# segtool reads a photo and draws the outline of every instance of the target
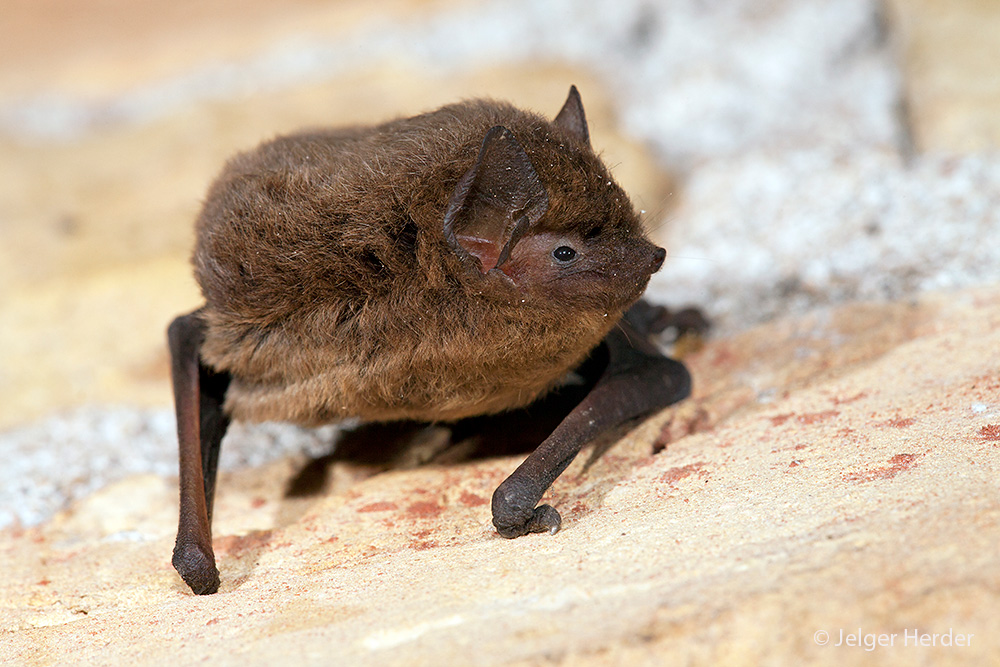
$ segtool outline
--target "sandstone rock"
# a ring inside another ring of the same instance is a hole
[[[888,3],[895,28],[906,81],[907,112],[916,148],[921,151],[950,153],[1000,149],[1000,75],[995,64],[1000,60],[1000,6],[990,0],[961,0],[957,2],[938,0],[892,0]]]
[[[368,5],[346,2],[133,4],[114,0],[83,11],[67,0],[9,6],[0,29],[0,168],[0,448],[5,455],[0,515],[0,662],[7,664],[229,663],[498,664],[982,664],[998,655],[1000,505],[996,491],[1000,436],[1000,279],[996,250],[998,178],[995,157],[980,150],[996,146],[995,8],[985,0],[890,2],[887,22],[876,0],[696,2],[520,0],[496,5],[448,0],[404,0]],[[275,425],[234,428],[224,448],[214,531],[224,588],[209,599],[192,597],[168,564],[176,521],[176,488],[163,325],[199,301],[186,261],[198,199],[225,157],[264,138],[305,125],[367,122],[485,93],[552,113],[570,82],[582,87],[595,141],[672,255],[650,294],[668,303],[701,302],[721,325],[717,339],[688,356],[697,384],[694,398],[641,424],[599,457],[585,452],[548,494],[565,518],[561,533],[503,541],[490,526],[489,494],[520,459],[465,460],[461,447],[443,451],[436,432],[393,466],[329,460],[334,431],[308,432]]]
[[[698,663],[845,664],[871,657],[863,646],[835,646],[843,633],[895,637],[893,646],[876,647],[878,664],[971,664],[995,655],[1000,613],[993,593],[1000,581],[993,548],[1000,537],[1000,507],[994,481],[1000,454],[1000,288],[979,289],[924,298],[918,305],[846,307],[779,322],[711,343],[690,359],[698,390],[690,403],[644,423],[588,467],[585,453],[548,494],[565,516],[562,532],[507,541],[495,535],[489,523],[489,493],[518,460],[507,458],[384,472],[343,462],[335,465],[321,491],[290,499],[284,489],[304,460],[291,458],[262,470],[228,474],[220,482],[215,544],[224,582],[219,595],[192,597],[168,565],[173,523],[163,479],[149,476],[123,481],[39,528],[8,531],[2,549],[1,659],[18,664],[216,661],[220,664],[342,661],[372,664],[537,664],[556,659],[578,664],[690,662]],[[913,633],[939,635],[938,646],[913,646]],[[966,637],[969,646],[940,646],[940,635]]]

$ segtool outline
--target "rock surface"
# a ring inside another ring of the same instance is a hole
[[[688,358],[699,385],[694,399],[643,424],[590,464],[584,454],[554,486],[548,499],[564,512],[563,531],[504,541],[490,527],[489,496],[518,459],[508,458],[380,472],[369,466],[336,463],[313,492],[290,496],[286,489],[306,464],[304,457],[222,477],[217,504],[215,543],[224,585],[215,597],[190,595],[169,565],[175,505],[174,481],[151,475],[128,478],[83,500],[45,526],[8,532],[2,551],[0,658],[10,664],[217,662],[221,664],[271,664],[286,660],[375,664],[484,664],[567,662],[574,664],[661,664],[664,660],[701,663],[845,664],[869,658],[878,664],[983,664],[996,655],[1000,625],[1000,568],[993,554],[1000,535],[1000,508],[996,488],[1000,454],[1000,289],[977,289],[894,306],[853,305],[777,322],[710,344]],[[893,647],[818,646],[827,632],[832,644],[859,629],[863,635],[895,637]],[[937,634],[937,646],[914,646],[915,636]]]
[[[1000,99],[1000,74],[994,65],[1000,58],[1000,42],[995,37],[1000,31],[1000,12],[992,0],[961,0],[954,2],[939,0],[889,0],[888,5],[897,37],[897,47],[902,53],[907,92],[904,111],[911,119],[913,139],[918,149],[931,152],[978,151],[985,147],[1000,148],[1000,117],[996,112]]]
[[[991,0],[733,0],[729,2],[614,0],[517,0],[499,5],[461,0],[403,0],[367,5],[346,1],[132,3],[108,0],[82,13],[72,0],[10,4],[0,25],[0,439],[0,664],[234,663],[495,664],[987,664],[1000,654],[1000,570],[993,557],[1000,537],[1000,245],[999,95],[996,31],[1000,10]],[[304,431],[279,425],[234,428],[225,444],[214,531],[224,586],[213,598],[192,597],[168,564],[176,518],[175,450],[163,332],[168,319],[200,303],[187,263],[193,218],[206,186],[227,156],[284,130],[412,114],[463,97],[488,94],[552,114],[572,82],[581,88],[595,142],[671,254],[649,296],[672,305],[700,302],[718,324],[714,339],[687,356],[697,384],[694,398],[643,423],[591,462],[585,453],[549,492],[565,518],[562,532],[505,541],[490,527],[489,496],[519,458],[468,459],[431,429],[394,465],[330,460],[339,430]]]

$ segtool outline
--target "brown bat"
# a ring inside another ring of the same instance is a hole
[[[211,515],[220,442],[231,420],[281,420],[309,426],[353,417],[372,422],[403,420],[446,422],[515,410],[546,396],[575,368],[585,378],[590,391],[523,463],[497,488],[492,501],[493,524],[505,538],[558,529],[561,517],[553,507],[536,503],[583,446],[600,434],[688,396],[691,380],[683,365],[660,354],[644,335],[656,329],[648,305],[623,320],[665,258],[665,251],[648,241],[629,199],[592,150],[580,96],[574,86],[554,121],[495,101],[470,101],[373,127],[311,131],[278,138],[232,159],[212,186],[199,218],[193,262],[206,305],[173,321],[168,331],[180,450],[180,522],[172,563],[196,594],[214,593],[220,584],[211,541]]]

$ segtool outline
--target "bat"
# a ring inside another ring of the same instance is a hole
[[[559,529],[560,513],[539,499],[585,445],[597,436],[688,396],[692,380],[682,364],[661,354],[648,338],[670,323],[665,311],[637,301],[666,253],[648,240],[631,202],[593,150],[578,89],[571,87],[567,100],[553,120],[492,100],[468,101],[374,126],[307,131],[277,138],[232,158],[211,186],[197,221],[193,267],[206,304],[169,324],[168,336],[180,455],[179,527],[171,563],[195,594],[216,593],[220,584],[211,539],[211,519],[220,444],[231,420],[278,421],[311,426],[353,418],[375,423],[408,420],[446,423],[516,410],[548,396],[575,369],[590,391],[492,495],[493,525],[504,538]]]

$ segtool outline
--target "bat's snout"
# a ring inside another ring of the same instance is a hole
[[[661,268],[666,256],[666,249],[658,247],[653,251],[650,266],[650,272],[655,273]]]

